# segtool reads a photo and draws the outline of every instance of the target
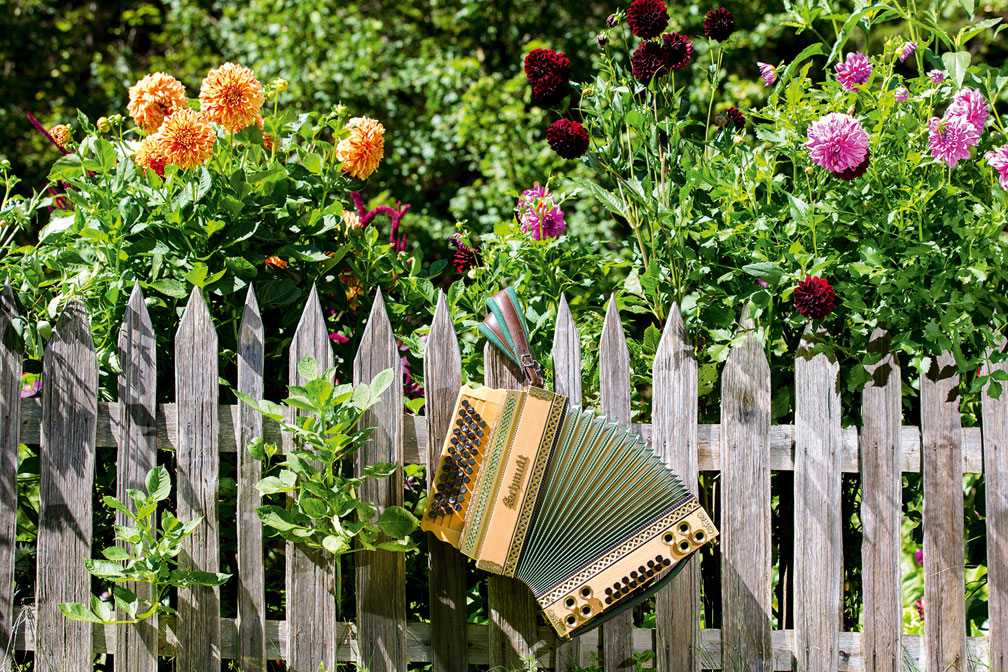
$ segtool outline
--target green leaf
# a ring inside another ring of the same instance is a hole
[[[116,606],[127,614],[131,619],[136,618],[139,605],[139,601],[137,595],[131,590],[120,584],[116,584],[112,588],[113,595]]]
[[[957,88],[961,88],[966,72],[969,67],[971,60],[970,52],[964,51],[958,52],[947,52],[942,55],[942,60],[949,75],[956,83]]]
[[[86,606],[75,602],[59,603],[58,608],[64,616],[71,620],[93,623],[103,623],[104,621],[96,615]]]
[[[256,437],[250,441],[247,449],[251,457],[259,461],[266,461],[266,445],[265,440],[261,437]]]
[[[363,475],[367,477],[378,478],[383,478],[391,476],[396,473],[397,468],[395,464],[384,462],[381,462],[368,466],[363,469]]]
[[[299,528],[303,529],[305,521],[299,516],[281,507],[272,505],[265,505],[258,508],[257,512],[263,524],[282,532],[294,530]]]
[[[593,181],[585,180],[578,183],[588,187],[589,190],[596,199],[613,214],[621,218],[625,217],[625,209],[623,204],[620,199],[610,192],[605,190]]]
[[[122,566],[118,563],[104,560],[86,559],[85,566],[88,572],[95,576],[112,579],[120,579],[124,578]]]
[[[256,485],[257,490],[263,495],[269,495],[283,493],[291,491],[294,486],[283,481],[279,478],[274,476],[270,476],[262,479]]]
[[[186,285],[178,280],[170,278],[164,278],[147,283],[147,287],[151,288],[161,293],[176,299],[186,299],[189,293]]]
[[[113,546],[103,549],[102,553],[107,560],[115,562],[122,562],[132,559],[128,552],[120,546]]]
[[[328,516],[329,512],[329,508],[323,501],[306,495],[302,495],[299,501],[299,505],[304,513],[313,518],[324,518]]]
[[[763,280],[772,287],[777,286],[782,278],[783,272],[779,265],[775,262],[758,262],[743,266],[742,270],[746,273],[752,276]]]
[[[302,163],[304,166],[310,173],[317,174],[321,173],[322,167],[322,161],[320,155],[313,153],[308,153],[302,157]]]
[[[156,501],[163,501],[169,496],[171,489],[171,480],[168,471],[161,465],[150,470],[147,475],[145,481],[145,485],[149,496]]]
[[[103,503],[107,506],[123,514],[132,520],[135,520],[135,515],[122,503],[113,497],[109,496],[105,496],[103,499]]]
[[[367,384],[361,383],[354,391],[352,398],[352,402],[355,408],[360,411],[365,411],[373,404],[370,388]]]
[[[377,521],[378,527],[387,535],[394,538],[401,538],[407,536],[417,528],[419,522],[415,516],[408,510],[400,506],[390,506],[382,512]]]
[[[392,384],[394,377],[394,369],[388,368],[375,375],[370,384],[370,390],[371,404],[376,403],[384,391]]]
[[[338,536],[328,535],[322,541],[323,548],[334,555],[342,555],[351,549],[346,539]]]
[[[306,381],[312,380],[318,377],[318,364],[315,358],[310,356],[306,356],[298,362],[297,370],[302,379]]]

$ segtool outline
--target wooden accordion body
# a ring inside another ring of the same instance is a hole
[[[563,638],[593,626],[649,597],[681,568],[681,562],[718,533],[696,498],[640,437],[592,412],[568,406],[566,397],[533,386],[524,391],[461,387],[450,432],[445,439],[421,527],[475,560],[478,568],[524,581],[531,589],[549,621]]]

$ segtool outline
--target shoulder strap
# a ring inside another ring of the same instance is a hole
[[[478,327],[480,331],[492,344],[503,352],[509,359],[522,368],[529,385],[539,387],[543,385],[542,369],[538,362],[532,355],[529,342],[529,331],[517,296],[513,288],[508,287],[486,300],[488,314],[485,320]]]

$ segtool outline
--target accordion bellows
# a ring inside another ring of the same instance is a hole
[[[651,595],[683,566],[681,562],[718,533],[695,497],[640,437],[592,412],[568,405],[566,397],[535,387],[519,391],[462,386],[456,405],[453,424],[444,443],[421,527],[475,560],[478,568],[522,580],[529,586],[550,623],[563,638],[595,625]]]

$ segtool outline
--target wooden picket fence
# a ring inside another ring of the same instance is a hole
[[[723,369],[720,425],[697,424],[697,369],[678,312],[672,310],[653,365],[653,425],[634,426],[694,488],[700,471],[720,471],[722,629],[701,629],[699,564],[696,558],[656,600],[656,629],[635,628],[627,615],[562,645],[538,619],[530,590],[512,579],[488,575],[489,624],[467,624],[464,558],[450,546],[430,543],[430,621],[407,622],[403,555],[378,551],[356,556],[356,620],[342,623],[335,614],[333,566],[325,558],[287,547],[285,621],[265,620],[262,529],[257,518],[259,464],[240,449],[255,435],[290,442],[248,407],[218,404],[217,337],[201,293],[193,291],[175,337],[175,403],[155,405],[155,338],[139,287],[135,288],[120,335],[119,403],[97,403],[97,368],[87,313],[78,301],[69,303],[46,349],[41,399],[20,400],[21,360],[6,338],[0,344],[0,640],[49,662],[48,670],[89,670],[93,652],[111,652],[117,671],[155,672],[158,656],[174,656],[176,671],[209,672],[233,658],[244,672],[263,671],[267,661],[281,659],[295,672],[334,670],[340,661],[359,661],[373,672],[406,671],[408,662],[432,662],[434,671],[461,672],[473,664],[514,668],[531,655],[543,666],[567,671],[598,656],[606,671],[630,671],[633,652],[655,649],[657,670],[807,671],[923,669],[933,671],[1008,670],[1008,399],[983,399],[983,431],[961,427],[953,359],[942,356],[921,383],[921,428],[901,425],[901,372],[893,356],[881,360],[863,394],[864,428],[841,428],[836,362],[809,350],[810,333],[797,360],[795,425],[770,425],[770,366],[749,322]],[[181,556],[185,565],[213,572],[219,568],[217,494],[220,453],[238,452],[238,619],[221,619],[217,588],[180,590],[177,618],[167,622],[101,628],[65,620],[55,606],[62,601],[86,601],[91,584],[83,563],[90,554],[95,446],[118,448],[118,493],[139,486],[160,449],[175,451],[179,518],[205,517]],[[458,341],[444,297],[440,296],[424,356],[426,415],[403,415],[401,386],[394,385],[364,421],[376,429],[356,466],[379,461],[433,465],[462,379]],[[965,622],[962,474],[986,472],[990,638],[966,638]],[[12,605],[18,442],[40,445],[41,491],[35,605]],[[922,471],[924,492],[925,636],[903,635],[900,567],[901,472]],[[771,474],[773,470],[794,472],[794,630],[773,630],[771,618]],[[864,631],[841,632],[841,473],[860,473],[862,481]],[[609,301],[600,346],[601,411],[623,423],[631,422],[629,354],[615,302]],[[384,368],[402,369],[381,293],[377,294],[353,368],[355,381],[367,380]],[[552,353],[555,389],[577,401],[581,396],[580,343],[566,300],[561,300]],[[257,398],[263,391],[263,326],[251,287],[240,332],[238,388]],[[308,354],[327,365],[333,357],[317,295],[313,288],[291,346],[289,380],[298,381],[295,363]],[[520,386],[520,375],[500,354],[487,347],[484,383],[497,388]],[[365,489],[364,496],[380,508],[403,501],[401,474]],[[0,304],[0,335],[15,310],[9,285]],[[884,333],[874,343],[885,351]]]

